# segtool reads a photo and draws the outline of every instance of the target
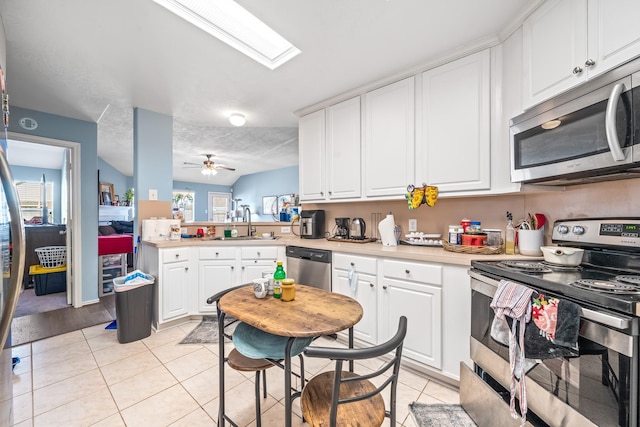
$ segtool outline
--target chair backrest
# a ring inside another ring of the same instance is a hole
[[[391,419],[391,425],[395,426],[396,420],[396,395],[398,375],[401,361],[403,344],[407,330],[407,320],[405,316],[400,316],[398,328],[394,336],[384,343],[372,347],[353,349],[340,349],[324,347],[308,347],[304,352],[305,356],[325,358],[335,360],[335,371],[332,396],[330,422],[330,426],[336,426],[337,410],[338,405],[367,399],[380,393],[390,385],[390,409],[385,411],[385,416]],[[350,360],[359,360],[375,358],[394,352],[392,358],[376,371],[362,375],[355,375],[351,374],[343,376],[343,362]],[[339,394],[341,385],[345,383],[356,382],[366,380],[380,376],[390,370],[392,371],[388,378],[384,381],[371,392],[357,396],[353,396],[341,399]]]

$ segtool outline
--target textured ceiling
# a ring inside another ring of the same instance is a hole
[[[150,0],[63,0],[0,0],[0,11],[7,39],[7,86],[13,105],[98,123],[98,155],[126,175],[133,174],[133,108],[138,107],[174,116],[174,180],[231,185],[242,175],[297,164],[297,120],[295,111],[362,86],[421,66],[455,49],[461,49],[495,37],[532,9],[541,0],[451,0],[237,0],[240,4],[292,42],[302,53],[273,72],[170,13]],[[210,180],[202,176],[196,168],[183,168],[183,162],[202,162],[206,153],[215,154],[214,162],[236,168],[236,172],[222,171]],[[246,115],[247,125],[242,128],[231,128],[226,119],[231,112],[240,112]]]

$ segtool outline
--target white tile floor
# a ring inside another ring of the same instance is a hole
[[[192,322],[184,325],[156,333],[143,340],[127,344],[119,344],[115,330],[104,330],[105,324],[13,348],[13,355],[21,357],[21,363],[14,370],[14,426],[114,426],[216,426],[218,411],[218,344],[178,344],[199,322]],[[459,396],[457,392],[403,368],[399,379],[397,405],[397,426],[415,427],[407,405],[413,401],[428,403],[458,403]],[[240,426],[254,426],[254,373],[238,373],[227,367],[226,374],[227,394],[227,411]],[[283,370],[276,368],[268,370],[268,398],[262,401],[262,425],[267,427],[284,425],[283,382]],[[309,377],[332,366],[330,361],[306,358],[305,371]],[[381,361],[375,360],[356,366],[356,372],[379,367]],[[299,398],[294,403],[294,426],[304,426],[300,416]],[[319,339],[313,345],[342,345],[331,340]]]

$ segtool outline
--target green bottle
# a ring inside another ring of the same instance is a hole
[[[273,277],[274,281],[274,290],[273,294],[274,298],[281,298],[281,290],[282,280],[286,279],[286,274],[283,268],[283,262],[278,260],[276,270]]]

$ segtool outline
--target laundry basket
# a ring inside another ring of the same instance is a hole
[[[60,267],[66,264],[66,246],[48,246],[46,247],[36,248],[35,250],[39,258],[40,264],[43,268],[55,268]]]

